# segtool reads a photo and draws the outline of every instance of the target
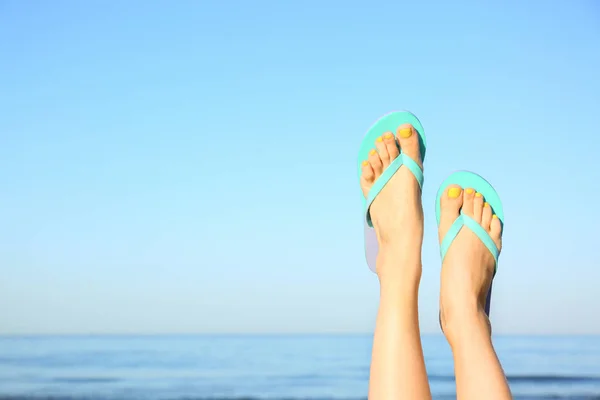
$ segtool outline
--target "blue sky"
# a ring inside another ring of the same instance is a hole
[[[492,303],[492,317],[497,333],[600,333],[600,314],[597,201],[600,196],[598,157],[600,114],[600,7],[593,1],[553,2],[447,2],[235,1],[21,2],[14,0],[0,3],[0,333],[328,332],[370,332],[374,324],[379,284],[364,262],[360,192],[354,164],[358,147],[367,128],[381,115],[395,109],[411,109],[424,123],[428,145],[423,200],[426,214],[420,301],[422,331],[436,333],[440,265],[434,213],[434,197],[441,180],[457,169],[469,169],[486,177],[502,196],[506,217],[504,244]]]

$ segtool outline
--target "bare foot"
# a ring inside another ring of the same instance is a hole
[[[421,250],[423,237],[423,212],[421,200],[421,189],[415,177],[406,166],[401,166],[377,196],[370,207],[370,214],[379,244],[379,251],[377,266],[377,273],[380,279],[384,276],[396,277],[400,275],[405,276],[402,265],[420,265]],[[361,188],[366,198],[374,183],[393,160],[399,156],[398,143],[403,153],[416,161],[422,170],[422,164],[419,146],[419,133],[409,124],[404,124],[398,127],[396,137],[392,132],[388,132],[376,140],[376,151],[372,150],[368,159],[364,161],[362,167]],[[379,262],[381,257],[394,258],[395,263]],[[412,272],[420,278],[420,269]]]
[[[489,327],[489,322],[484,310],[487,296],[496,267],[494,257],[479,238],[469,228],[463,227],[450,247],[443,261],[441,281],[440,307],[442,328],[447,337],[451,338],[456,324],[460,324],[464,317],[472,317],[485,318]],[[500,251],[502,245],[501,238],[501,222],[493,213],[491,208],[485,201],[482,195],[471,188],[463,189],[456,185],[450,185],[441,197],[441,214],[439,228],[439,240],[442,241],[450,227],[459,215],[461,209],[464,214],[472,218],[483,227],[490,236]]]
[[[381,286],[376,328],[374,334],[368,398],[372,400],[393,399],[431,399],[420,338],[418,315],[418,288],[421,276],[421,251],[423,236],[423,213],[421,199],[421,191],[419,183],[407,166],[401,165],[375,198],[370,207],[370,215],[379,245],[376,267]],[[399,155],[399,146],[403,154],[411,158],[422,168],[418,133],[409,123],[397,127],[397,138],[391,131],[376,139],[376,147],[362,164],[361,187],[366,198],[374,183]]]

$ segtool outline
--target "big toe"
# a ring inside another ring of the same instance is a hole
[[[421,156],[420,151],[420,135],[412,125],[408,124],[403,124],[398,127],[397,132],[397,136],[400,146],[402,153],[408,156],[412,159],[422,168],[423,168]]]
[[[439,234],[439,240],[442,241],[451,226],[459,216],[461,207],[463,203],[462,188],[457,185],[449,185],[445,190],[440,199],[440,209],[441,213],[440,217]]]

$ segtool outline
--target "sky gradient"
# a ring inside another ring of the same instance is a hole
[[[423,332],[438,332],[437,315],[440,263],[434,212],[436,189],[446,176],[458,169],[474,170],[492,183],[502,198],[506,219],[504,246],[494,288],[492,319],[496,333],[600,333],[598,234],[600,90],[600,6],[594,1],[421,2],[263,1],[52,1],[0,1],[0,321],[0,333],[369,332],[373,329],[379,284],[364,261],[361,198],[355,164],[359,145],[367,128],[385,112],[410,109],[423,123],[428,142],[423,199],[426,219],[420,309]]]

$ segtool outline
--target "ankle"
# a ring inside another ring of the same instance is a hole
[[[441,321],[443,332],[451,347],[453,348],[463,343],[472,341],[476,337],[491,337],[491,324],[483,308],[475,302],[474,304],[466,305],[460,309],[452,308],[442,308],[441,315]]]
[[[413,245],[407,246],[400,246],[393,244],[384,243],[379,244],[379,252],[377,258],[377,265],[387,266],[388,265],[395,269],[414,269],[416,268],[421,269],[421,258],[422,246],[420,246],[418,242]]]
[[[422,276],[422,267],[420,254],[411,254],[383,249],[381,249],[377,260],[377,273],[382,291],[396,291],[400,290],[405,291],[417,290]]]

